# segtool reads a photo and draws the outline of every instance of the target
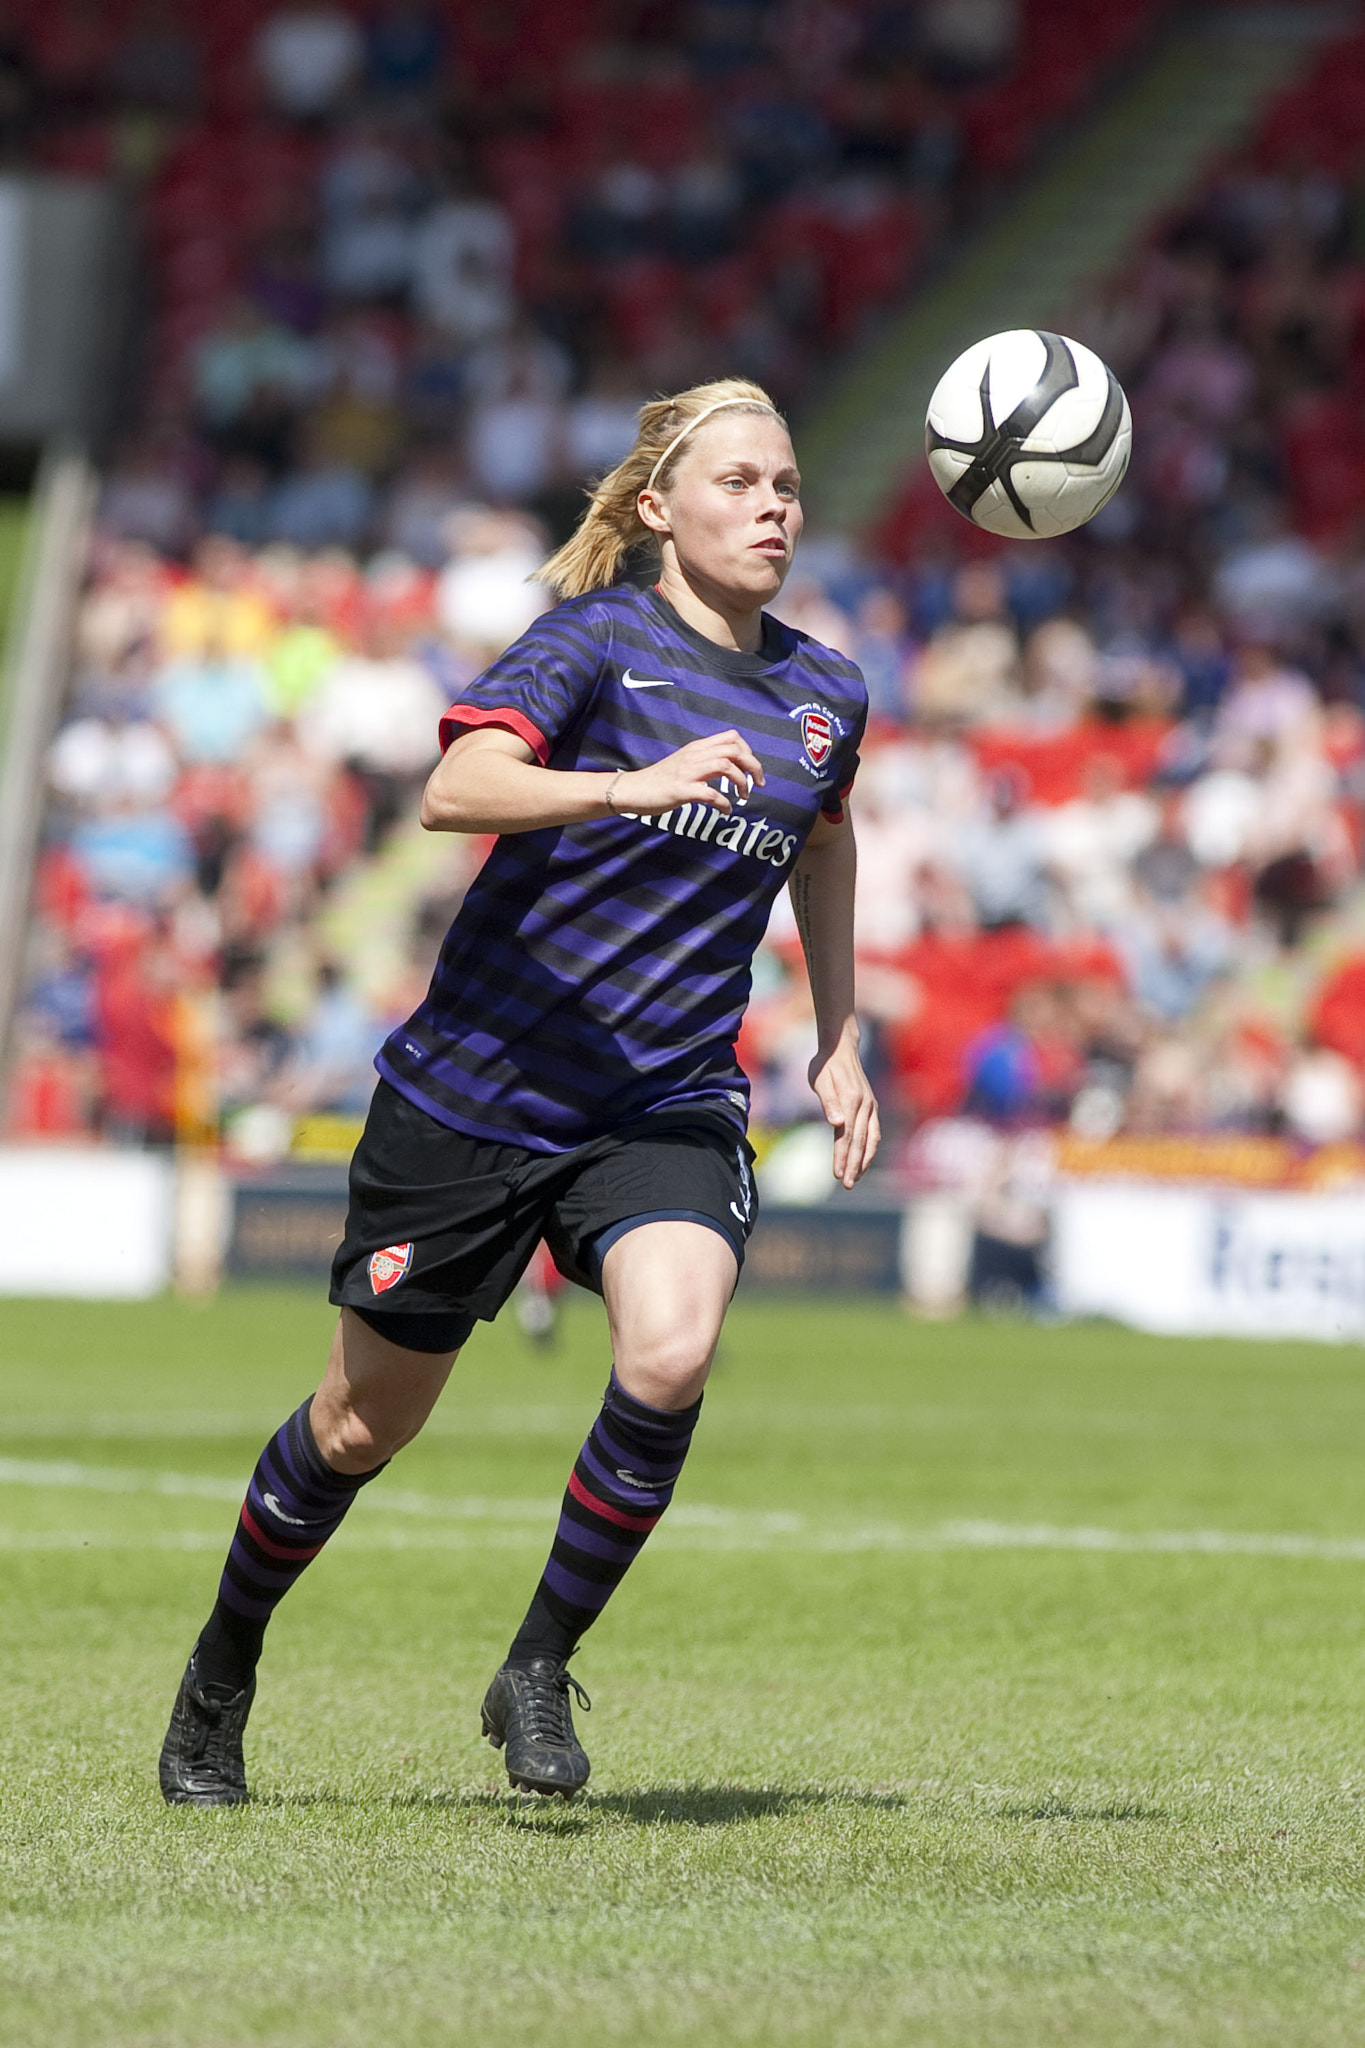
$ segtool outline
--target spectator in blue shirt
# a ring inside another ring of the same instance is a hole
[[[267,723],[269,715],[262,666],[247,656],[229,654],[220,647],[208,646],[201,655],[185,656],[166,665],[153,690],[157,713],[186,764],[227,764],[239,762],[256,733]]]

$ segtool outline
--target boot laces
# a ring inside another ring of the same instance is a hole
[[[528,1673],[528,1682],[523,1689],[523,1708],[525,1732],[531,1742],[565,1744],[574,1739],[567,1695],[571,1689],[582,1711],[591,1711],[591,1700],[582,1686],[563,1666],[547,1679]]]
[[[199,1711],[193,1718],[191,1757],[196,1762],[207,1760],[218,1762],[230,1754],[236,1716],[227,1710],[236,1707],[242,1696],[240,1692],[224,1698],[212,1696],[222,1689],[215,1686],[211,1690],[193,1681],[189,1689],[192,1701]]]

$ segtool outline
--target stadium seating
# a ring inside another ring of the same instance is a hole
[[[432,15],[427,69],[371,82],[307,118],[271,106],[257,57],[267,8],[232,0],[161,55],[162,101],[79,84],[117,77],[135,36],[117,12],[65,45],[50,21],[31,47],[31,102],[54,115],[23,140],[30,158],[141,179],[152,315],[143,429],[110,463],[41,864],[29,984],[5,1115],[11,1133],[166,1139],[186,1129],[206,1032],[221,1048],[217,1109],[240,1156],[262,1158],[354,1128],[377,1035],[410,1005],[479,847],[423,840],[411,813],[433,745],[424,715],[526,620],[523,577],[649,385],[723,366],[751,367],[790,400],[972,209],[1152,29],[1159,7],[1116,4],[1079,39],[1063,0],[1027,0],[1009,50],[985,62],[896,44],[883,10],[811,15],[774,62],[770,9],[734,10],[732,27],[605,29],[596,9],[540,6]],[[1359,414],[1361,301],[1343,189],[1360,155],[1361,38],[1347,38],[1273,108],[1248,150],[1170,220],[1095,316],[1135,402],[1134,482],[1093,531],[1038,558],[978,536],[917,479],[870,557],[825,538],[784,595],[784,614],[862,661],[875,700],[858,806],[865,878],[860,916],[869,1047],[894,1126],[956,1113],[1137,1130],[1295,1130],[1293,1078],[1308,1062],[1353,1136],[1364,1060],[1356,924],[1365,782],[1356,529],[1365,469]],[[807,1006],[791,922],[779,903],[741,1047],[767,1126],[806,1115]],[[444,203],[495,286],[479,332],[444,331],[416,285],[372,282]],[[386,236],[328,242],[371,191]],[[386,755],[369,714],[383,701],[412,743]],[[335,281],[375,264],[365,291]]]

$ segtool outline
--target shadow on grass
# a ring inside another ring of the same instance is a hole
[[[907,1810],[908,1802],[901,1794],[828,1791],[817,1788],[790,1790],[779,1787],[690,1786],[660,1787],[625,1793],[589,1795],[586,1804],[596,1811],[642,1826],[679,1824],[697,1826],[727,1826],[743,1820],[778,1817],[836,1807],[848,1807],[896,1814]]]
[[[513,1828],[562,1834],[584,1833],[593,1821],[584,1804],[563,1802],[559,1797],[544,1798],[491,1789],[482,1792],[422,1791],[388,1795],[343,1792],[330,1787],[312,1790],[254,1795],[248,1805],[254,1809],[296,1813],[330,1809],[337,1812],[358,1811],[383,1806],[395,1813],[426,1814],[443,1813],[498,1816]]]
[[[864,1792],[801,1788],[690,1785],[650,1787],[627,1792],[587,1793],[572,1801],[490,1788],[479,1791],[416,1791],[394,1794],[381,1802],[395,1811],[499,1815],[510,1827],[581,1835],[600,1818],[643,1827],[725,1827],[752,1820],[783,1817],[843,1807],[898,1816],[911,1810],[912,1800],[897,1792]],[[1104,1824],[1163,1823],[1171,1817],[1165,1809],[1136,1802],[1081,1804],[1057,1798],[1044,1798],[1034,1802],[1010,1802],[994,1809],[999,1819],[1015,1822],[1056,1822]],[[280,1811],[357,1808],[376,1804],[375,1796],[324,1787],[307,1791],[276,1792],[253,1798],[251,1806]],[[915,1809],[928,1813],[934,1802],[917,1799]]]
[[[1101,1805],[1080,1805],[1064,1800],[1049,1798],[1032,1804],[1020,1803],[1004,1805],[997,1809],[999,1817],[1006,1820],[1093,1822],[1107,1823],[1163,1822],[1169,1819],[1169,1814],[1163,1809],[1135,1803],[1113,1803]]]
[[[901,1794],[827,1791],[816,1788],[798,1789],[692,1785],[657,1787],[622,1793],[587,1793],[572,1802],[490,1790],[478,1793],[426,1792],[397,1795],[388,1803],[396,1809],[501,1813],[513,1826],[541,1826],[551,1821],[559,1832],[581,1832],[600,1816],[644,1827],[667,1826],[722,1827],[740,1822],[840,1807],[897,1813],[907,1810],[909,1803]],[[281,1804],[311,1803],[308,1796],[294,1801],[279,1800]]]

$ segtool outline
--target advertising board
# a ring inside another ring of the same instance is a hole
[[[1166,1334],[1214,1334],[1358,1341],[1365,1337],[1365,1194],[1245,1193],[1235,1190],[1144,1185],[1131,1182],[1062,1182],[1053,1201],[1052,1261],[1057,1307],[1065,1315],[1106,1315],[1143,1329]]]

